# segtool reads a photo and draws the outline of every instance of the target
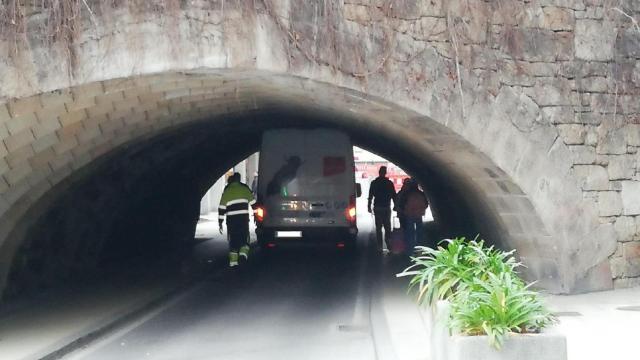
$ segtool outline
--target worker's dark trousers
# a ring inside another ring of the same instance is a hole
[[[229,239],[229,252],[238,252],[241,247],[248,244],[249,234],[249,214],[240,214],[236,215],[227,216],[227,227]]]

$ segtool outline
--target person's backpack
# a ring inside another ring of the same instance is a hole
[[[404,215],[414,218],[418,218],[423,217],[428,206],[426,199],[423,193],[418,191],[412,191],[406,195],[407,197],[406,202],[404,208]]]

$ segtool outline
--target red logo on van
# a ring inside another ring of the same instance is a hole
[[[346,162],[345,157],[333,157],[329,156],[323,158],[323,176],[332,176],[344,173],[346,170]]]

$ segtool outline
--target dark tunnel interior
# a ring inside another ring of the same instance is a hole
[[[229,168],[258,150],[261,133],[268,129],[291,127],[329,127],[343,130],[351,136],[355,145],[382,156],[401,167],[420,181],[428,196],[440,238],[459,236],[473,237],[478,233],[500,246],[500,237],[493,232],[498,221],[489,210],[481,207],[483,203],[473,186],[441,164],[435,163],[429,155],[418,152],[410,142],[357,120],[343,121],[319,114],[303,114],[287,108],[257,114],[251,113],[212,119],[171,129],[160,134],[123,145],[116,151],[106,154],[78,171],[76,175],[57,185],[63,191],[50,191],[41,202],[31,207],[25,222],[17,231],[23,231],[24,240],[16,253],[12,266],[5,298],[17,297],[72,282],[94,277],[111,266],[121,266],[129,261],[160,260],[174,265],[193,238],[199,215],[200,199],[214,182]]]

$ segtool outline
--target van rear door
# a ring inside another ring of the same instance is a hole
[[[264,226],[288,228],[297,227],[346,227],[350,225],[345,215],[354,191],[353,152],[351,142],[347,135],[339,131],[320,129],[309,130],[286,129],[269,131],[263,135],[262,148],[260,154],[260,170],[259,197],[266,209]]]

